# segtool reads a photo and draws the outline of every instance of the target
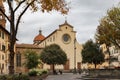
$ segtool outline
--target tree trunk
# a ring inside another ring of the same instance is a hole
[[[53,74],[57,74],[56,70],[55,69],[55,65],[53,64],[52,63],[53,67]]]
[[[14,74],[14,54],[15,54],[14,50],[14,46],[16,42],[15,28],[15,24],[14,26],[15,22],[14,17],[14,13],[15,12],[11,11],[11,15],[10,18],[11,16],[10,27],[10,44],[9,48],[10,52],[9,59],[9,74]]]
[[[53,74],[55,70],[54,68],[54,64],[52,64],[53,66]]]
[[[14,36],[11,36],[10,39],[10,48],[9,61],[9,74],[14,74],[14,56],[15,52],[14,51],[14,47],[16,39]]]
[[[98,64],[95,64],[95,70],[97,65]]]
[[[10,56],[9,61],[10,65],[9,66],[9,74],[14,74],[14,51],[10,51]]]

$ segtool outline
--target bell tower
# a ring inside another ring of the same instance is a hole
[[[0,11],[0,25],[5,28],[6,26],[6,22],[5,17]],[[4,5],[3,4],[3,0],[0,0],[0,7],[5,13]]]

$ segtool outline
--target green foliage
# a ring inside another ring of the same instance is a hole
[[[37,71],[33,69],[34,70],[30,70],[28,73],[29,76],[37,76]]]
[[[61,49],[59,45],[55,44],[53,44],[49,46],[46,46],[43,50],[40,55],[40,60],[41,58],[42,62],[49,64],[65,64],[67,60],[67,57],[65,52]]]
[[[25,60],[26,58],[25,66],[29,69],[36,68],[40,62],[39,61],[39,57],[37,53],[33,51],[26,51],[25,54]]]
[[[104,43],[108,45],[106,46],[110,46],[112,44],[119,48],[120,48],[120,7],[115,7],[111,8],[109,11],[108,9],[107,15],[103,17],[100,21],[100,25],[97,27],[97,31],[96,32],[95,37],[98,42],[99,40],[101,44]]]
[[[47,74],[49,72],[47,70],[39,69],[31,69],[28,73],[29,76],[40,76],[44,74]]]
[[[43,70],[42,73],[43,74],[47,74],[49,72],[47,70]]]
[[[0,75],[0,80],[29,80],[29,77],[28,76],[24,74],[19,75],[15,74],[17,75]]]
[[[94,63],[95,65],[98,64],[102,64],[100,63],[104,62],[104,55],[100,49],[99,49],[98,45],[91,40],[89,40],[83,45],[82,56],[82,62],[85,63]]]

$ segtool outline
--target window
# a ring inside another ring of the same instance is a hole
[[[5,51],[5,45],[2,45],[2,51]]]
[[[53,41],[55,41],[55,34],[53,37]]]
[[[0,45],[0,50],[2,50],[1,47],[1,42]]]
[[[52,37],[50,37],[50,42],[52,42]]]
[[[0,32],[0,38],[1,36],[1,30]]]
[[[2,32],[2,39],[4,39],[4,32]]]
[[[2,64],[2,69],[4,69],[4,64]]]
[[[2,14],[0,14],[0,20],[4,19],[3,18]]]
[[[4,60],[4,55],[2,55],[2,60]]]
[[[19,51],[16,55],[16,66],[19,67],[21,66],[21,55]]]
[[[66,43],[70,43],[71,38],[69,34],[64,34],[62,37],[63,42]]]

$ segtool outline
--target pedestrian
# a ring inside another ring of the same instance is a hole
[[[59,73],[62,74],[62,72],[63,71],[59,70]]]
[[[53,70],[53,74],[56,75],[57,75],[57,71],[55,70]]]
[[[81,74],[81,69],[78,69],[78,73]]]

